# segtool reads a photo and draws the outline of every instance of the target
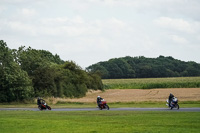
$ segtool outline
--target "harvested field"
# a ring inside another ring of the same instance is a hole
[[[86,97],[81,98],[69,99],[57,99],[56,101],[75,102],[94,103],[96,102],[96,98],[98,95],[104,98],[109,102],[111,103],[118,102],[132,102],[151,101],[165,101],[168,97],[169,93],[171,93],[178,97],[179,101],[200,101],[200,88],[174,88],[172,89],[113,89],[107,90],[103,92],[99,91],[91,91],[87,93]]]

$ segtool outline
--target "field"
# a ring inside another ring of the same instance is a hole
[[[99,95],[107,100],[108,103],[115,107],[123,107],[121,106],[130,107],[165,107],[165,102],[169,95],[169,93],[173,93],[179,99],[179,103],[182,104],[181,107],[200,107],[200,77],[181,77],[177,78],[159,78],[137,79],[106,79],[102,80],[105,87],[110,88],[111,89],[106,89],[103,91],[92,91],[92,90],[87,93],[85,97],[81,98],[65,99],[54,98],[50,98],[49,100],[52,104],[61,103],[64,107],[64,103],[72,103],[83,104],[80,106],[83,106],[87,104],[96,103],[96,97]],[[147,89],[148,87],[150,88],[154,88],[156,89]],[[144,89],[135,89],[137,88],[146,88]],[[179,87],[177,88],[173,88],[174,86]],[[159,86],[162,88],[156,88],[156,87],[160,87]],[[163,88],[161,87],[166,87],[168,88]],[[193,87],[195,88],[190,88]]]
[[[137,133],[142,132],[149,132],[147,133],[156,132],[160,132],[165,133],[172,132],[182,132],[180,133],[196,132],[196,133],[200,131],[200,112],[176,112],[166,111],[162,112],[140,111],[141,112],[135,111],[75,111],[71,112],[71,111],[66,112],[46,111],[0,111],[0,128],[2,133],[8,133],[12,132],[19,133],[27,132],[32,133],[47,132],[60,133],[73,132],[90,133],[107,132],[112,133],[112,132],[116,133],[127,132],[125,133],[133,132]]]
[[[66,108],[91,107],[95,107],[96,105],[96,97],[99,95],[107,100],[108,103],[113,107],[165,107],[165,102],[169,95],[169,93],[173,93],[179,100],[180,105],[181,103],[181,107],[200,107],[200,87],[196,88],[185,88],[187,87],[179,88],[167,88],[145,89],[132,89],[131,90],[129,85],[138,84],[143,85],[147,84],[151,85],[152,83],[155,84],[159,83],[159,84],[163,83],[164,84],[177,83],[175,82],[182,84],[195,84],[197,85],[200,81],[200,77],[183,77],[179,78],[159,78],[137,79],[109,79],[103,80],[103,84],[106,86],[115,86],[117,87],[114,89],[106,89],[103,91],[95,91],[91,90],[87,93],[85,97],[79,98],[52,98],[54,97],[48,98],[44,98],[47,102],[50,105],[54,108],[63,108],[68,107]],[[36,98],[34,102],[35,103],[29,104],[11,103],[7,105],[1,104],[0,103],[0,107],[36,107],[35,102],[36,104]],[[122,85],[124,85],[129,86],[129,89],[122,89],[122,88],[126,87]],[[121,86],[121,89],[117,89],[118,87],[117,86]]]
[[[155,103],[156,102],[165,102],[168,97],[169,93],[172,93],[179,98],[179,102],[184,102],[191,101],[189,102],[196,101],[200,101],[200,88],[174,88],[172,89],[111,89],[103,91],[94,91],[88,92],[86,96],[82,98],[64,99],[54,99],[56,104],[56,101],[64,102],[89,103],[95,103],[96,101],[96,97],[99,95],[107,100],[108,103],[126,103],[149,102]]]
[[[200,88],[200,77],[178,77],[174,78],[151,78],[133,79],[103,79],[102,81],[105,89],[145,89],[162,88]]]
[[[0,132],[5,133],[15,132],[16,133],[22,133],[26,132],[31,133],[45,132],[62,133],[70,132],[92,133],[107,132],[112,133],[130,132],[139,133],[146,132],[150,133],[159,132],[165,133],[172,132],[177,132],[186,133],[191,132],[198,133],[200,130],[200,112],[189,112],[165,111],[110,111],[104,110],[102,111],[0,111]],[[179,98],[180,107],[200,107],[200,87],[187,88],[185,87],[170,88],[142,89],[131,88],[130,85],[136,84],[132,82],[137,82],[142,85],[149,84],[157,82],[166,84],[166,82],[170,83],[176,80],[177,81],[177,78],[163,79],[143,79],[145,80],[137,79],[103,80],[104,85],[119,86],[123,86],[101,91],[94,91],[90,90],[83,98],[44,98],[52,108],[80,108],[89,107],[93,108],[96,107],[96,97],[99,95],[107,100],[108,103],[111,108],[120,107],[166,107],[165,102],[168,97],[169,93],[172,93]],[[33,103],[24,104],[20,103],[0,104],[0,108],[21,107],[26,107],[37,108],[36,101]],[[181,80],[186,84],[186,82],[194,83],[198,83],[199,77],[195,78]],[[124,90],[124,85],[130,86]],[[181,78],[178,79],[180,83]]]
[[[200,102],[200,77],[179,77],[175,78],[158,78],[136,79],[103,79],[102,81],[105,88],[105,90],[103,91],[94,91],[90,90],[86,95],[85,97],[81,98],[66,99],[54,98],[49,98],[48,101],[53,104],[60,103],[96,103],[96,97],[99,95],[104,98],[110,103],[128,103],[155,102],[165,102],[168,97],[169,93],[173,93],[175,96],[179,98],[179,102],[194,102],[194,101],[198,103]]]

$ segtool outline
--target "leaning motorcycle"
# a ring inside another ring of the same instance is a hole
[[[99,103],[99,108],[100,110],[105,109],[109,110],[109,106],[108,106],[106,101],[103,99],[102,98],[100,105]]]
[[[51,107],[46,104],[46,102],[43,103],[39,105],[38,106],[39,110],[47,110],[45,109],[51,110]]]
[[[171,109],[176,108],[178,110],[179,109],[178,98],[174,97],[173,97],[170,104],[169,105],[169,100],[167,98],[167,102],[166,105]]]

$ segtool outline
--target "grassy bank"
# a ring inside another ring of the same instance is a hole
[[[6,133],[14,132],[17,133],[22,133],[27,132],[31,133],[46,132],[55,132],[64,133],[69,132],[67,133],[73,132],[90,133],[107,132],[111,133],[122,132],[137,132],[135,133],[143,132],[147,132],[149,133],[154,132],[158,132],[167,133],[172,131],[175,132],[187,133],[190,132],[196,132],[196,133],[200,131],[200,112],[150,112],[152,111],[145,112],[139,111],[141,112],[135,111],[84,111],[64,112],[42,111],[0,111],[0,126],[1,132]]]
[[[133,79],[103,79],[102,81],[105,89],[145,89],[162,88],[200,88],[200,77],[178,77],[174,78],[151,78]]]
[[[116,108],[125,107],[130,107],[145,108],[167,108],[166,103],[167,102],[154,102],[148,101],[150,102],[134,102],[120,103],[122,102],[110,103],[110,105],[109,103],[110,107]],[[188,101],[186,102],[179,102],[180,108],[183,108],[190,107],[188,108],[192,107],[190,108],[195,107],[200,107],[200,101]]]
[[[148,107],[153,108],[155,107],[166,108],[165,102],[159,102],[148,101],[144,102],[122,102],[108,103],[108,105],[112,108],[129,107],[133,107],[144,108]],[[94,108],[96,107],[96,103],[90,103],[72,102],[59,102],[56,104],[48,104],[53,108]],[[37,106],[36,104],[32,104],[14,103],[9,103],[11,104],[5,103],[7,104],[0,104],[0,108],[37,108]],[[200,107],[200,101],[181,101],[179,102],[180,108],[191,107]]]

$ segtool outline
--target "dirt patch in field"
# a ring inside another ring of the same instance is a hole
[[[82,102],[89,103],[94,102],[95,104],[97,96],[100,96],[107,100],[109,102],[131,102],[150,101],[165,101],[168,97],[170,93],[174,94],[177,98],[178,96],[179,101],[200,101],[200,88],[174,88],[172,89],[113,89],[107,90],[103,92],[101,91],[91,91],[87,93],[86,97],[81,98],[69,99],[62,99],[62,101],[69,102]],[[59,102],[61,100],[60,98]]]

